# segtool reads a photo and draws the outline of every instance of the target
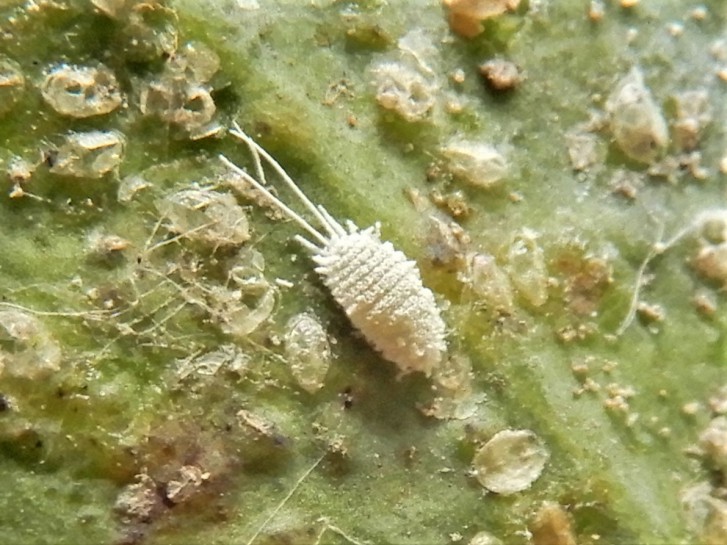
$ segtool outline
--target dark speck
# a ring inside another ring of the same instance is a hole
[[[352,408],[354,400],[353,397],[352,389],[350,386],[345,388],[341,394],[342,400],[343,398],[343,403],[344,409],[348,409]]]

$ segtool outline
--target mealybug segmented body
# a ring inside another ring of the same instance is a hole
[[[428,376],[442,361],[446,353],[445,326],[432,292],[423,285],[417,265],[389,242],[381,240],[378,224],[362,230],[348,220],[345,228],[321,206],[313,204],[272,156],[241,130],[239,126],[235,125],[230,133],[247,144],[253,153],[259,181],[221,155],[221,160],[238,175],[269,198],[281,211],[298,224],[312,237],[312,241],[297,235],[295,239],[311,252],[317,272],[337,303],[343,308],[352,323],[384,358],[395,363],[403,374],[419,371]],[[322,233],[273,195],[262,183],[264,179],[260,158],[264,159],[294,192],[323,229]]]

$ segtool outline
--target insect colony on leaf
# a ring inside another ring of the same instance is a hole
[[[414,372],[421,372],[428,376],[442,363],[446,353],[445,326],[432,292],[423,285],[417,265],[389,242],[381,240],[379,223],[362,230],[349,220],[344,228],[323,206],[314,204],[302,191],[277,161],[240,128],[236,123],[228,132],[248,146],[253,156],[257,179],[220,154],[220,159],[235,173],[263,194],[283,213],[309,234],[312,240],[296,235],[294,239],[309,251],[316,265],[315,269],[335,300],[343,309],[352,323],[381,355],[398,366],[402,375]],[[321,227],[320,231],[276,197],[264,186],[265,178],[261,159],[274,170],[281,179],[295,194]]]

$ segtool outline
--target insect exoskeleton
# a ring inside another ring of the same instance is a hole
[[[389,242],[381,240],[379,223],[362,230],[349,220],[345,227],[329,214],[325,208],[312,202],[272,156],[271,156],[235,123],[229,132],[248,146],[253,156],[257,179],[220,154],[220,159],[235,173],[266,196],[277,208],[309,234],[312,241],[296,234],[295,239],[311,253],[317,272],[335,300],[344,310],[351,322],[383,357],[397,365],[402,375],[419,371],[429,377],[446,355],[445,326],[432,292],[424,286],[417,265]],[[323,229],[318,230],[269,191],[264,184],[265,179],[261,158],[265,161],[296,195]]]

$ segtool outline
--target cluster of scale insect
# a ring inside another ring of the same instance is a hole
[[[21,108],[30,86],[35,86],[51,119],[62,118],[69,130],[59,134],[43,134],[36,149],[29,149],[23,157],[11,155],[4,166],[12,185],[10,198],[31,197],[42,202],[49,202],[38,179],[46,174],[91,181],[99,179],[112,180],[123,166],[127,148],[127,136],[115,127],[126,127],[139,116],[156,118],[168,125],[178,138],[197,139],[212,135],[222,126],[213,119],[216,112],[210,81],[220,68],[218,55],[201,43],[179,43],[176,14],[164,1],[118,0],[91,0],[95,15],[114,24],[113,46],[126,62],[151,63],[160,70],[151,70],[143,77],[125,77],[122,73],[91,57],[73,65],[62,56],[45,66],[38,81],[24,76],[25,64],[0,54],[0,116]],[[197,254],[215,254],[219,249],[231,254],[249,239],[249,227],[245,213],[232,194],[197,184],[163,196],[152,172],[149,181],[145,175],[154,168],[132,173],[119,182],[118,201],[123,207],[141,209],[159,220],[150,233],[137,225],[92,228],[87,235],[86,255],[90,263],[116,269],[113,281],[89,282],[80,274],[71,281],[75,298],[80,292],[83,310],[65,315],[81,317],[115,338],[134,337],[144,346],[177,347],[175,329],[190,317],[186,311],[203,315],[230,337],[243,337],[258,328],[270,315],[274,306],[273,286],[262,277],[263,258],[243,248],[234,265],[201,266]],[[100,211],[91,192],[83,202],[84,209]],[[76,204],[69,197],[67,205]]]
[[[126,135],[118,129],[105,128],[96,122],[94,131],[76,120],[106,118],[111,126],[124,127],[139,115],[160,119],[179,137],[195,140],[218,134],[224,128],[215,119],[216,109],[210,81],[219,68],[219,58],[212,50],[200,43],[179,44],[175,13],[161,2],[93,0],[94,9],[117,24],[118,30],[114,36],[115,44],[128,61],[156,63],[162,56],[166,59],[159,71],[145,78],[136,78],[126,81],[102,62],[90,60],[84,64],[72,64],[64,61],[52,62],[44,68],[42,79],[36,83],[24,74],[25,67],[20,61],[0,54],[0,116],[22,109],[22,101],[31,95],[28,88],[35,84],[45,104],[51,112],[69,122],[69,130],[59,134],[45,134],[38,138],[40,144],[22,157],[13,155],[7,162],[6,171],[14,185],[9,196],[16,198],[27,196],[43,197],[29,191],[35,170],[44,169],[54,175],[84,179],[97,179],[117,171],[125,159],[127,143]],[[115,123],[117,118],[128,122]]]

